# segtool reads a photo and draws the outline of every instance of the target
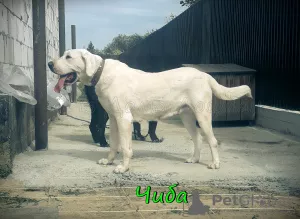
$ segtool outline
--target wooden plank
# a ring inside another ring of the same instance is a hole
[[[226,121],[226,101],[218,99],[213,95],[212,104],[212,120],[215,121]],[[226,77],[224,74],[223,76],[219,75],[214,75],[213,77],[215,78],[218,83],[224,86],[226,86]]]
[[[230,101],[226,101],[227,103],[227,121],[237,121],[241,120],[241,101],[239,98],[238,100]],[[231,74],[227,75],[227,87],[235,87],[240,85],[240,76],[238,75],[234,75]]]
[[[251,99],[247,97],[243,97],[241,100],[241,120],[254,120],[255,118],[255,99],[252,99]],[[255,98],[255,76],[253,75],[247,74],[249,75],[244,75],[240,77],[241,81],[241,85],[247,85],[251,87],[252,93],[254,97]]]

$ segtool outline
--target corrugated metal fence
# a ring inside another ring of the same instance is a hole
[[[214,64],[233,63],[257,70],[256,79],[256,103],[292,109],[300,109],[300,101],[296,94],[300,76],[300,0],[250,0],[246,1],[238,0],[202,0],[184,12],[165,26],[152,34],[134,48],[120,55],[119,59],[132,67],[154,72],[175,68],[185,64]]]

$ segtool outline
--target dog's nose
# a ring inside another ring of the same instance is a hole
[[[49,62],[48,63],[49,68],[53,67],[53,62],[51,61]]]
[[[48,66],[50,70],[54,73],[55,73],[54,70],[54,64],[51,60],[49,63],[48,61]]]

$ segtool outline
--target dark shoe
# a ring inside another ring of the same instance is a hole
[[[153,134],[151,133],[149,133],[151,141],[155,143],[159,143],[163,142],[164,138],[159,139],[154,132]]]
[[[133,138],[136,139],[134,140],[145,141],[145,137],[141,134],[141,127],[140,123],[136,122],[133,122],[133,128],[134,126],[133,134]]]
[[[102,143],[102,145],[100,142],[100,147],[110,147],[110,146],[106,141],[106,143]]]
[[[95,127],[91,125],[89,125],[89,128],[93,139],[94,143],[100,143],[100,134],[96,127]]]
[[[140,133],[134,132],[133,135],[134,140],[143,141],[145,141],[145,136],[144,136]]]

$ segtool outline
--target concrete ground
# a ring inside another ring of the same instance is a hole
[[[133,141],[134,154],[129,172],[119,175],[111,173],[120,160],[122,155],[118,156],[113,166],[101,166],[96,163],[99,159],[106,157],[109,149],[99,147],[93,143],[88,127],[90,112],[87,103],[75,103],[68,110],[69,116],[61,116],[49,126],[49,149],[45,151],[29,151],[15,157],[13,173],[6,179],[0,181],[0,218],[17,218],[32,215],[38,215],[42,218],[80,218],[84,217],[97,218],[179,218],[187,217],[194,218],[257,218],[299,218],[300,176],[299,172],[300,162],[300,140],[292,137],[262,129],[258,127],[236,127],[214,128],[215,137],[222,143],[219,149],[221,164],[221,168],[217,170],[210,170],[206,166],[212,158],[207,144],[203,144],[201,163],[197,164],[188,164],[183,161],[192,154],[192,142],[187,132],[179,121],[172,121],[173,124],[158,123],[157,135],[164,138],[163,143],[157,143]],[[188,215],[186,211],[190,204],[145,204],[143,198],[136,197],[135,190],[137,186],[150,186],[154,189],[168,191],[168,186],[178,182],[181,190],[191,192],[195,189],[199,189],[201,201],[210,207],[209,214],[197,216]],[[218,203],[213,206],[212,197],[217,194],[240,196],[244,194],[259,196],[275,195],[277,202],[272,207],[259,205],[243,206],[234,204]],[[147,123],[142,123],[143,134],[147,133]],[[110,132],[107,128],[107,138]]]

